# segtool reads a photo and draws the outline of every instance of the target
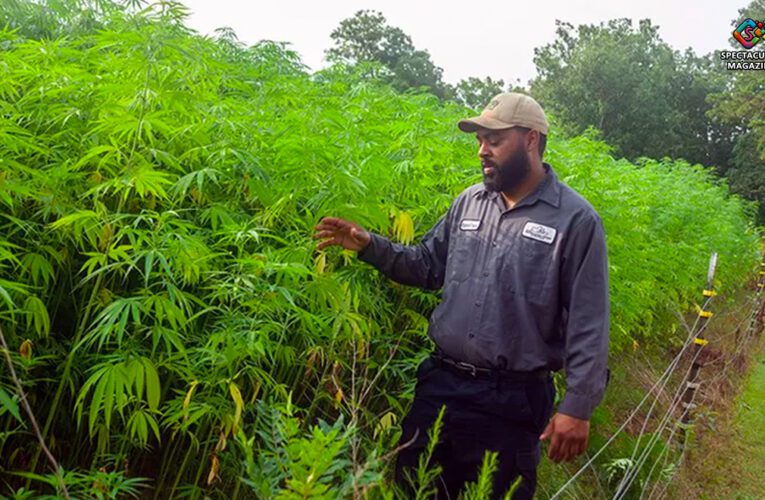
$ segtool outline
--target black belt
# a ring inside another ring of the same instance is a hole
[[[440,366],[462,375],[468,375],[475,378],[495,378],[499,377],[503,379],[518,381],[544,380],[550,377],[550,371],[546,369],[540,369],[529,371],[520,371],[492,368],[481,367],[462,361],[456,360],[435,351],[431,356],[436,362]]]

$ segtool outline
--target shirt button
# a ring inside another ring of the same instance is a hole
[[[492,244],[492,246],[496,247],[498,245],[497,241],[493,241]]]
[[[470,338],[474,338],[476,336],[472,333],[469,333],[468,337]]]
[[[475,306],[479,307],[481,306],[481,302],[480,301],[476,301],[475,304]]]
[[[489,275],[489,272],[483,272],[483,276],[486,277],[490,276]]]

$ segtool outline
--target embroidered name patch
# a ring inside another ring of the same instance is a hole
[[[552,244],[557,233],[557,229],[533,222],[527,222],[523,229],[522,234],[525,237],[539,241],[548,244]]]
[[[463,219],[460,224],[460,229],[464,231],[474,231],[478,229],[481,221],[476,219]]]

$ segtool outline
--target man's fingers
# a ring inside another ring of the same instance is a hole
[[[331,238],[331,239],[321,242],[317,245],[317,249],[321,250],[322,249],[326,248],[327,246],[339,244],[339,243],[336,238]]]
[[[343,220],[335,217],[324,217],[321,219],[321,223],[329,225],[339,225],[337,224]]]
[[[571,461],[575,459],[579,456],[584,453],[585,449],[584,442],[581,438],[571,438],[565,442],[562,446],[562,460],[567,462]]]
[[[570,440],[565,445],[562,460],[568,462],[572,460],[577,456],[575,452],[578,447],[578,443],[574,441]]]
[[[557,433],[553,433],[550,446],[548,450],[548,457],[556,463],[572,461],[586,451],[586,440],[584,441],[578,438],[566,438]]]
[[[548,458],[557,463],[559,461],[561,440],[557,433],[553,433],[550,443],[550,446],[548,450]]]
[[[318,224],[315,227],[316,230],[336,230],[340,227],[336,224],[330,224],[324,223],[323,221]]]
[[[545,440],[549,438],[553,431],[553,427],[552,422],[549,422],[542,434],[540,435],[539,439],[541,440]]]
[[[317,226],[322,226],[327,229],[334,229],[352,227],[353,224],[343,219],[332,217],[324,217]]]
[[[588,445],[588,436],[583,440],[582,440],[578,455],[582,455],[583,454],[587,451]]]
[[[323,230],[314,234],[313,237],[315,239],[321,239],[335,236],[335,231],[327,230]]]
[[[570,443],[561,437],[559,444],[557,459],[558,463],[566,461],[569,455],[570,451]]]

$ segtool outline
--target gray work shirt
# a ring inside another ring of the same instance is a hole
[[[404,246],[372,232],[370,244],[358,253],[359,259],[373,265],[391,279],[402,284],[431,289],[443,288],[442,300],[432,313],[427,334],[447,356],[483,367],[497,367],[522,371],[546,368],[555,371],[566,367],[567,391],[558,409],[560,413],[587,420],[603,395],[607,381],[609,318],[608,267],[603,223],[591,205],[575,191],[559,181],[549,164],[544,163],[547,174],[536,190],[508,210],[500,193],[488,191],[482,182],[469,187],[456,198],[447,212],[416,245]]]

